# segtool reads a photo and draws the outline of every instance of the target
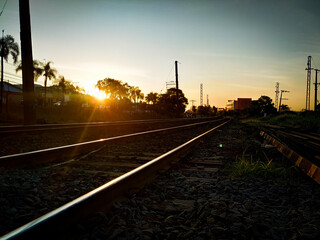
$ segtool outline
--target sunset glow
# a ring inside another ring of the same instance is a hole
[[[87,94],[88,94],[96,98],[101,101],[102,100],[106,99],[107,97],[105,93],[106,92],[101,91],[100,92],[97,88],[93,87],[91,89],[90,87],[87,91],[86,89]]]
[[[190,0],[182,1],[144,1],[134,0],[114,1],[77,1],[76,11],[74,1],[44,1],[30,1],[33,49],[33,59],[47,59],[53,62],[53,66],[67,79],[76,82],[90,94],[100,99],[106,98],[105,94],[93,88],[87,90],[89,84],[93,86],[99,79],[110,78],[120,80],[132,86],[138,86],[145,95],[151,92],[164,93],[168,82],[175,81],[174,61],[179,61],[179,86],[189,100],[189,109],[192,101],[197,107],[200,103],[200,86],[202,82],[204,102],[217,107],[225,107],[228,100],[243,98],[257,99],[264,94],[274,99],[276,82],[280,83],[280,90],[289,90],[285,102],[292,110],[301,111],[306,105],[306,66],[308,56],[312,56],[312,67],[318,69],[320,65],[320,47],[319,42],[320,16],[318,12],[320,1],[310,0],[307,5],[302,1],[264,1],[236,0],[224,1],[212,0],[194,1]],[[0,27],[20,41],[18,1],[9,1],[1,17]],[[7,72],[12,75],[16,74],[14,67],[5,62]],[[313,71],[311,102],[314,102],[314,73]],[[18,77],[12,77],[9,81],[18,81]],[[39,78],[39,83],[43,84],[43,78]],[[55,17],[58,11],[61,17]]]

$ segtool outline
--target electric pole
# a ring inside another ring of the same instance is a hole
[[[175,66],[176,80],[176,89],[178,90],[179,89],[178,82],[178,61],[175,61]]]
[[[289,99],[283,98],[282,97],[282,93],[286,92],[289,93],[289,91],[285,90],[281,90],[280,99],[279,107],[279,111],[280,113],[281,105],[282,100],[287,100]]]
[[[311,69],[312,71],[311,64],[311,56],[308,56],[307,67],[305,70],[307,70],[307,81],[306,98],[306,110],[310,110],[310,96],[311,80]]]
[[[3,97],[3,91],[4,87],[3,80],[3,71],[1,71],[1,92],[0,107],[0,113],[2,113]],[[5,54],[2,54],[3,53],[2,51],[4,51],[3,46],[1,46],[1,64],[1,69],[5,69],[3,67],[3,57],[4,59],[3,55]],[[4,41],[4,30],[2,30],[2,38]]]
[[[209,97],[207,93],[207,106],[209,106]]]
[[[278,108],[278,104],[279,94],[279,82],[276,82],[276,89],[275,93],[276,93],[275,100],[275,104],[276,110]]]
[[[178,92],[178,88],[179,90],[178,83],[178,61],[175,61],[175,68],[176,82],[176,96],[177,108],[178,106],[178,99],[179,101]]]
[[[317,111],[317,88],[318,86],[317,77],[319,69],[314,69],[316,72],[315,81],[314,85],[315,83],[315,97],[314,102],[315,100],[314,107],[314,111]]]
[[[200,87],[200,106],[203,106],[203,85],[201,82]]]
[[[34,85],[33,64],[32,49],[31,32],[30,15],[29,0],[19,0],[20,29],[21,50],[22,66],[22,71],[23,93],[23,104],[24,120],[24,124],[33,124],[35,121],[34,96]]]

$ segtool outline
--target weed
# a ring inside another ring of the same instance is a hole
[[[242,152],[241,156],[236,156],[236,161],[232,163],[231,168],[226,170],[231,176],[236,177],[246,176],[249,177],[256,177],[271,178],[286,179],[293,180],[295,173],[297,170],[294,165],[288,166],[280,162],[274,162],[274,160],[269,158],[265,152],[257,150],[255,154],[246,154],[247,148]],[[260,157],[263,156],[263,158]]]

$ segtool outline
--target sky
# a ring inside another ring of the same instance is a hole
[[[312,55],[312,67],[320,69],[320,1],[316,0],[182,0],[54,0],[30,0],[30,5],[33,52],[33,58],[42,61],[52,61],[59,74],[88,91],[92,91],[97,81],[108,77],[123,81],[132,86],[137,86],[146,94],[152,92],[164,93],[166,89],[166,82],[175,81],[174,61],[178,61],[179,77],[179,86],[191,104],[191,100],[195,100],[195,105],[200,105],[200,84],[203,83],[203,103],[207,104],[207,94],[210,106],[225,107],[226,101],[239,98],[248,98],[257,99],[264,94],[275,100],[275,86],[278,81],[282,90],[289,90],[283,97],[289,99],[282,102],[296,112],[306,108],[306,77],[307,57]],[[8,0],[0,19],[0,29],[4,29],[6,34],[11,34],[20,45],[19,0]],[[21,74],[16,75],[11,59],[5,66],[6,78],[12,81],[21,82]],[[314,104],[314,84],[311,88],[311,110]],[[6,0],[0,0],[1,10]],[[312,84],[316,72],[312,71]],[[43,84],[43,79],[39,79],[39,84]]]

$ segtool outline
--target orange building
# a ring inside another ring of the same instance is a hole
[[[236,106],[236,109],[242,110],[246,108],[249,108],[250,107],[252,103],[252,99],[250,98],[238,98]]]

